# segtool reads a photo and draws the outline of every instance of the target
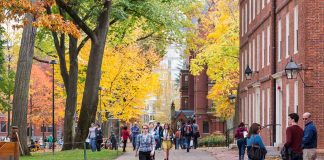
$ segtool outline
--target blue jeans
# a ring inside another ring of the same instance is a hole
[[[176,140],[175,149],[179,149],[180,142],[180,138],[176,138]]]
[[[189,152],[190,146],[191,137],[189,136],[185,136],[185,147],[187,150],[187,152]]]
[[[132,136],[132,140],[133,150],[135,150],[136,146],[136,139],[137,135],[133,135],[135,136]]]
[[[95,152],[97,148],[96,147],[96,138],[90,138],[90,147],[93,153],[94,152]]]
[[[240,157],[244,157],[245,149],[246,148],[245,141],[244,139],[239,139],[237,140],[237,144],[239,151],[239,155]]]

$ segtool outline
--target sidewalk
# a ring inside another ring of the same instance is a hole
[[[215,160],[215,158],[211,156],[212,155],[202,149],[191,149],[190,152],[186,152],[186,150],[176,150],[172,149],[170,152],[170,156],[169,159],[172,160]],[[135,157],[135,152],[133,151],[129,152],[124,153],[122,156],[121,156],[116,159],[117,160],[138,160],[138,157]],[[163,150],[159,151],[156,151],[156,155],[155,159],[158,160],[163,160],[164,156],[164,154]],[[127,149],[130,150],[130,148]]]

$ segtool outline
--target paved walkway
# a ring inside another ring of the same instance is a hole
[[[212,155],[202,149],[195,149],[197,150],[191,149],[190,152],[186,152],[186,150],[174,150],[174,149],[170,151],[170,155],[169,159],[172,160],[215,160],[215,158],[211,156]],[[127,152],[125,153],[121,156],[116,159],[117,160],[138,160],[138,157],[135,157],[135,152],[131,151],[133,152]],[[156,152],[156,160],[163,160],[164,156],[164,152],[162,150]],[[127,149],[130,150],[130,149],[131,148]]]

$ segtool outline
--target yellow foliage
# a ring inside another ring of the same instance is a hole
[[[239,14],[238,5],[238,0],[220,0],[209,8],[208,12],[200,17],[199,32],[192,36],[188,40],[189,45],[189,50],[197,55],[190,63],[190,70],[192,74],[197,75],[207,66],[207,74],[211,80],[215,80],[216,84],[212,88],[208,96],[208,98],[213,100],[216,105],[216,116],[225,119],[231,118],[234,114],[234,106],[229,103],[228,97],[231,93],[235,94],[239,78],[239,63],[238,59],[239,43],[239,37],[238,18]]]

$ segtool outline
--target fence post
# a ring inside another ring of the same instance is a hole
[[[84,160],[87,160],[86,151],[86,142],[84,142]]]

